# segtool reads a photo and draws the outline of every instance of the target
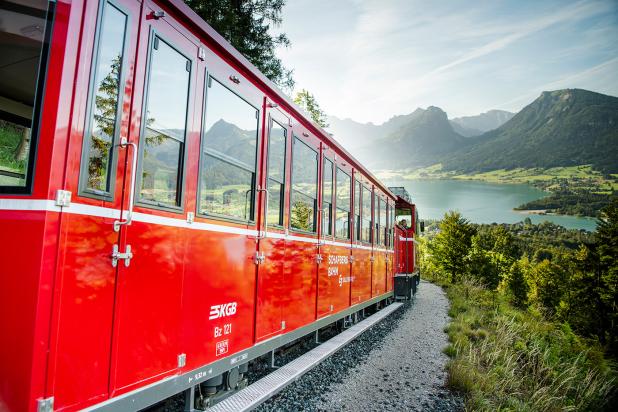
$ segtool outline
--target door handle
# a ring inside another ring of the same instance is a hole
[[[124,260],[125,267],[128,267],[133,256],[130,245],[126,246],[125,252],[120,252],[118,245],[114,244],[111,257],[112,259],[112,266],[116,268],[118,264],[118,260]]]
[[[133,210],[134,204],[134,199],[135,185],[137,169],[137,144],[132,142],[128,142],[124,136],[120,143],[120,147],[125,148],[130,145],[133,149],[132,160],[132,169],[130,186],[129,197],[129,203],[125,220],[116,220],[114,223],[114,231],[118,232],[120,230],[120,226],[125,225],[130,225],[132,221]]]
[[[320,233],[317,244],[315,245],[319,248],[321,246],[325,245],[326,243],[323,238],[324,238],[324,216],[325,216],[323,207],[319,209],[318,214],[320,218],[320,224],[321,228],[319,233]]]
[[[258,187],[256,192],[264,192],[265,194],[265,198],[264,219],[264,232],[262,233],[260,232],[256,238],[256,242],[258,240],[265,239],[267,234],[268,222],[268,212],[269,196],[269,192],[267,188],[262,188]]]

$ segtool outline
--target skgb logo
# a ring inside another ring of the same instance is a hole
[[[223,304],[215,305],[210,306],[210,313],[209,320],[211,320],[233,315],[236,314],[237,306],[237,302],[232,302]]]

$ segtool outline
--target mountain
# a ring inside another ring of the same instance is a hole
[[[477,136],[501,126],[512,118],[516,114],[507,111],[499,110],[490,110],[490,111],[474,116],[467,116],[456,118],[450,120],[454,130],[466,137]]]
[[[458,123],[454,122],[450,119],[450,123],[454,131],[464,137],[475,137],[480,135],[483,134],[483,131],[476,129],[468,128],[463,126]]]
[[[329,116],[328,121],[329,125],[328,130],[333,134],[334,138],[348,150],[353,150],[357,148],[367,146],[376,140],[393,132],[408,122],[413,114],[407,115],[398,115],[379,125],[371,123],[362,123],[349,119],[340,119],[334,116]]]
[[[349,119],[341,119],[334,116],[329,116],[328,121],[329,125],[328,129],[337,141],[361,160],[373,144],[380,139],[389,136],[408,124],[417,120],[419,113],[418,110],[410,114],[394,116],[387,121],[379,125],[371,123],[362,123]],[[489,130],[499,127],[515,114],[499,110],[491,110],[476,116],[472,116],[456,118],[449,121],[454,132],[463,137],[471,137],[478,136]]]
[[[407,168],[425,166],[435,163],[438,159],[470,144],[469,140],[454,131],[444,111],[437,107],[431,106],[424,110],[419,108],[407,116],[406,123],[396,130],[384,137],[378,139],[359,153],[361,160],[366,161],[370,167],[391,169],[398,168]]]
[[[234,124],[226,122],[223,118],[214,122],[204,136],[205,144],[205,149],[217,152],[243,162],[249,166],[255,163],[256,151],[256,130],[243,130]]]
[[[441,161],[445,169],[465,172],[494,170],[503,168],[510,169],[520,167],[550,167],[592,164],[594,168],[606,172],[618,173],[618,98],[580,89],[566,89],[545,92],[500,127],[471,140],[471,144],[443,157]]]

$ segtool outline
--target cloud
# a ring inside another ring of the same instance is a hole
[[[538,86],[531,91],[503,103],[498,107],[518,108],[529,103],[543,91],[550,91],[568,88],[583,88],[597,90],[602,90],[602,87],[608,83],[608,78],[614,81],[610,89],[605,91],[607,93],[613,93],[618,94],[618,85],[615,84],[618,77],[618,56],[602,63],[578,72],[570,74],[555,81]]]
[[[607,4],[602,2],[592,2],[581,1],[563,9],[552,15],[542,17],[535,20],[529,21],[515,27],[512,33],[490,42],[469,52],[457,59],[434,69],[430,74],[437,73],[454,68],[454,67],[503,49],[516,41],[557,24],[575,20],[580,20],[603,12],[608,10]]]
[[[534,2],[525,5],[490,1],[471,4],[467,2],[427,2],[419,0],[400,0],[380,1],[342,0],[333,3],[323,0],[314,0],[286,5],[295,11],[293,16],[284,16],[284,22],[292,22],[284,27],[292,41],[292,48],[279,53],[285,64],[294,69],[298,87],[309,89],[316,97],[325,111],[338,116],[379,123],[396,114],[408,113],[420,106],[439,105],[453,115],[463,115],[495,108],[495,102],[511,102],[525,98],[521,91],[529,91],[526,96],[535,95],[539,84],[546,85],[556,78],[566,78],[575,68],[589,67],[617,54],[607,33],[616,33],[618,9],[614,0],[587,0],[569,4],[558,0],[540,3]],[[615,86],[618,80],[606,76]]]

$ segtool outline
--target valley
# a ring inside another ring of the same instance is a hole
[[[379,177],[390,180],[433,179],[448,179],[456,181],[472,180],[501,184],[526,184],[542,190],[547,195],[513,206],[516,210],[538,213],[596,217],[600,209],[609,203],[611,198],[618,195],[618,98],[580,89],[565,89],[545,92],[517,113],[494,110],[478,115],[449,119],[447,113],[437,107],[419,108],[408,115],[396,116],[381,125],[365,124],[331,118],[331,129],[335,137],[360,160],[370,166]]]

